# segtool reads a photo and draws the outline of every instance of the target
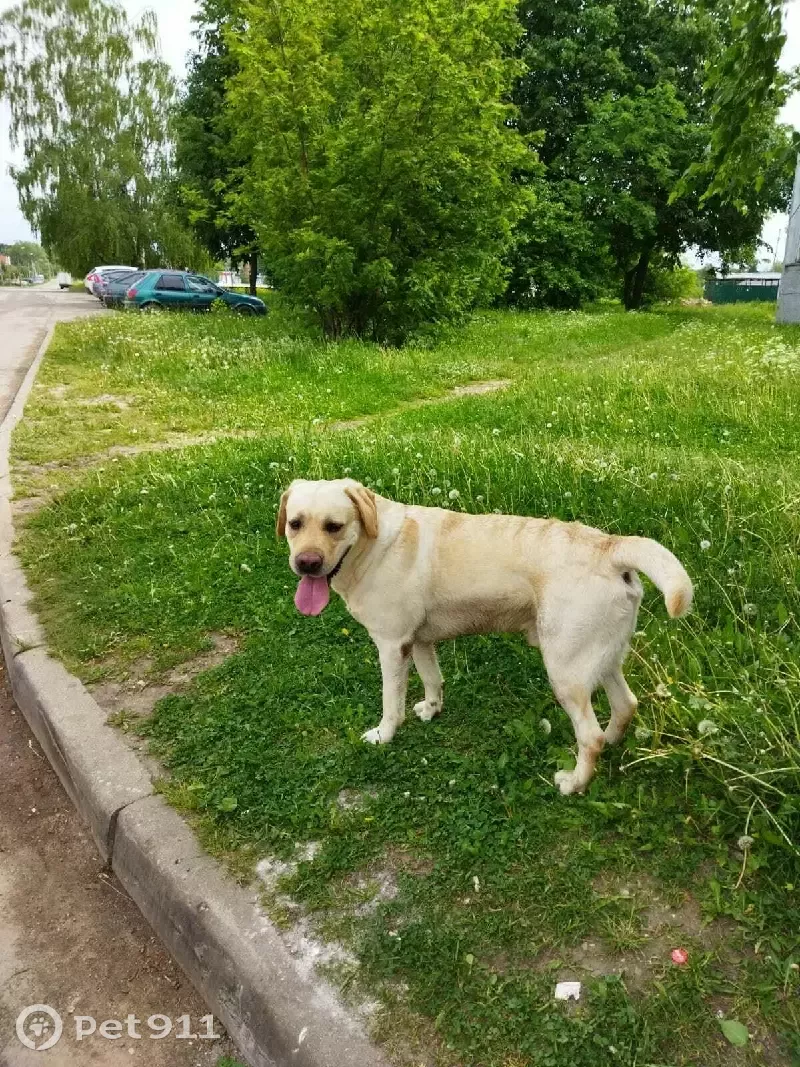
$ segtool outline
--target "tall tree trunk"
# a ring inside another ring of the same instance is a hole
[[[255,296],[257,287],[258,257],[258,251],[252,251],[249,257],[249,289],[250,295]]]
[[[642,304],[647,273],[653,248],[649,247],[643,250],[635,267],[626,271],[624,277],[623,300],[626,310],[634,310],[640,308]]]

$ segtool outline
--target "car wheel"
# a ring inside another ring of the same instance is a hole
[[[141,305],[141,311],[150,313],[162,311],[162,305],[155,301],[151,301]]]
[[[237,313],[244,316],[250,316],[254,314],[254,310],[251,306],[244,304],[246,305],[239,305],[237,308]]]

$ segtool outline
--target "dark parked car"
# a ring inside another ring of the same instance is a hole
[[[123,306],[127,291],[131,286],[144,277],[145,271],[107,272],[103,277],[101,282],[97,284],[98,295],[105,306],[111,308]]]
[[[243,315],[266,314],[266,304],[259,298],[244,294],[234,293],[220,287],[207,278],[184,271],[162,270],[150,270],[127,290],[124,302],[125,308],[137,308],[147,311],[165,309],[208,310],[214,301],[220,300]]]

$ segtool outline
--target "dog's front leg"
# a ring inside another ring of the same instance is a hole
[[[383,681],[383,713],[379,725],[363,734],[362,740],[374,744],[381,744],[389,742],[405,718],[405,705],[410,662],[411,643],[376,641],[378,649]]]

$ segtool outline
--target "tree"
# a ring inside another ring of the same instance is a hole
[[[594,254],[587,262],[588,274],[607,253],[626,307],[639,307],[647,294],[650,263],[678,265],[681,253],[691,244],[730,256],[755,247],[765,215],[786,205],[790,175],[786,164],[787,132],[776,125],[777,110],[786,88],[775,72],[761,109],[748,117],[748,164],[759,169],[759,180],[737,185],[736,195],[715,188],[706,164],[715,143],[715,121],[721,121],[720,94],[710,94],[704,78],[730,47],[739,27],[730,23],[730,4],[641,0],[562,0],[555,5],[544,0],[523,0],[519,12],[526,31],[521,50],[526,69],[515,90],[523,132],[541,131],[541,157],[545,165],[550,201],[567,205],[574,225],[580,220],[590,229]],[[580,285],[570,279],[560,302],[577,304],[583,295]],[[516,252],[516,261],[531,255],[523,244]]]
[[[472,306],[501,292],[505,282],[501,258],[528,193],[511,175],[531,165],[533,157],[511,124],[512,109],[504,100],[514,68],[506,55],[517,32],[511,0],[486,4],[479,0],[406,0],[402,5],[390,0],[270,0],[240,3],[242,25],[227,38],[239,69],[230,84],[230,106],[238,129],[237,150],[252,163],[244,174],[234,210],[252,223],[271,271],[291,299],[314,310],[328,336],[350,333],[398,342],[425,323],[457,320]]]
[[[10,256],[12,266],[23,268],[23,273],[42,274],[48,276],[52,271],[50,260],[43,248],[37,242],[27,241],[18,241],[11,244],[0,246],[0,251]]]
[[[12,145],[22,145],[25,163],[11,172],[18,189],[22,212],[63,266],[79,274],[99,261],[152,265],[170,255],[163,245],[164,217],[171,209],[163,189],[168,176],[168,120],[176,89],[166,64],[157,57],[157,31],[154,16],[147,14],[134,24],[128,21],[122,9],[103,0],[23,0],[0,17],[0,93],[10,104]]]
[[[241,176],[250,161],[237,153],[234,143],[234,132],[226,104],[227,82],[238,72],[238,66],[228,47],[226,34],[236,26],[235,5],[229,0],[204,0],[196,18],[199,49],[191,58],[186,88],[176,116],[176,163],[178,196],[183,216],[202,244],[214,259],[228,258],[235,262],[247,257],[250,265],[250,291],[255,295],[258,258],[256,236],[251,226],[233,217],[232,208],[241,184]]]

